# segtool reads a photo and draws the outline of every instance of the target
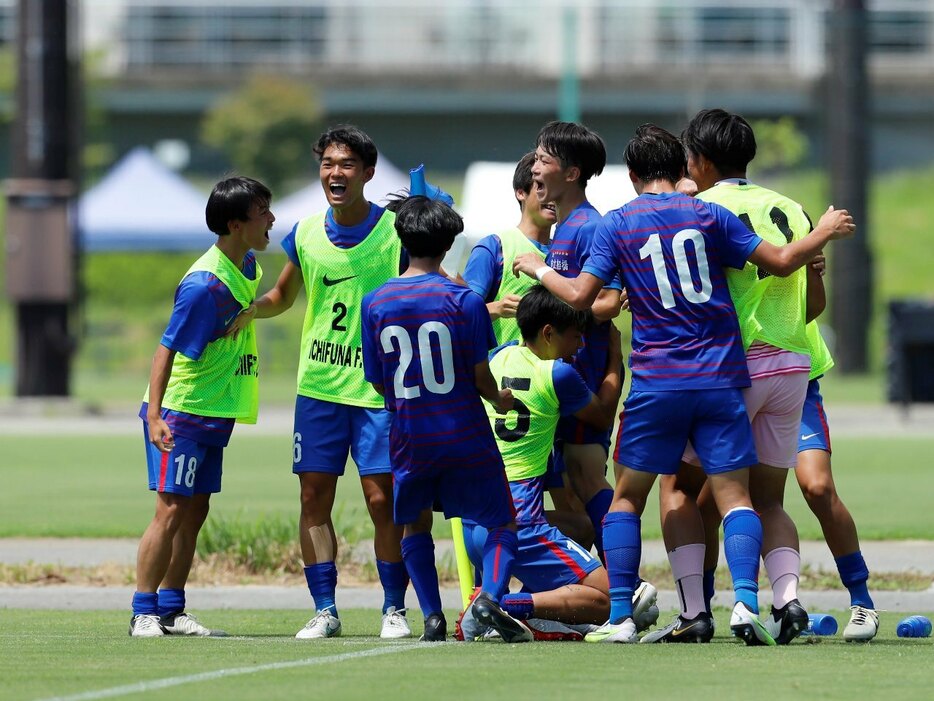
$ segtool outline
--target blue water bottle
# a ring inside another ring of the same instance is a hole
[[[838,624],[835,618],[831,614],[814,613],[808,614],[808,626],[802,633],[802,635],[831,636],[836,634],[838,630]]]
[[[897,633],[898,637],[909,638],[919,638],[931,636],[932,630],[932,623],[928,618],[918,615],[913,615],[902,620],[897,627]]]

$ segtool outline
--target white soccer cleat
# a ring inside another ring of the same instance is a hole
[[[185,611],[161,617],[160,622],[167,635],[175,635],[209,637],[226,637],[227,633],[221,630],[212,630],[202,625],[199,621]]]
[[[650,583],[643,580],[634,592],[632,604],[633,618],[638,632],[646,630],[656,623],[659,617],[659,610],[656,604],[657,598],[657,589]]]
[[[407,620],[404,614],[405,609],[398,610],[394,607],[389,607],[386,612],[382,616],[382,625],[380,635],[380,639],[399,639],[412,636],[411,630]]]
[[[132,617],[130,622],[128,634],[132,637],[164,637],[166,633],[161,624],[159,616],[154,614],[140,614]]]
[[[850,620],[844,630],[843,635],[844,640],[848,642],[866,642],[874,638],[878,632],[879,622],[879,618],[878,614],[875,610],[860,606],[852,606]]]
[[[747,646],[775,646],[776,642],[759,618],[744,603],[737,601],[731,614],[730,625],[732,634],[745,642]]]
[[[329,610],[321,610],[295,635],[296,639],[319,639],[336,637],[340,637],[342,627],[339,618],[333,616]]]
[[[616,624],[612,624],[608,622],[601,626],[596,630],[587,634],[584,639],[587,643],[638,643],[638,638],[636,630],[636,625],[632,618],[627,618],[622,623]]]

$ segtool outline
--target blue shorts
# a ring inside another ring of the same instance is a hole
[[[707,474],[725,473],[757,464],[758,460],[754,445],[752,432],[741,390],[737,388],[707,390],[682,390],[647,392],[631,391],[626,400],[621,418],[614,459],[617,463],[636,470],[658,474],[674,474],[678,471],[687,441],[691,442]]]
[[[548,523],[519,527],[518,532],[519,549],[511,574],[521,581],[527,590],[533,593],[549,591],[568,585],[577,584],[601,566],[600,560]],[[483,550],[488,531],[476,524],[464,521],[464,530],[468,554],[472,562],[479,570],[482,566]]]
[[[403,525],[417,521],[421,513],[427,509],[442,510],[446,518],[459,517],[472,520],[488,528],[502,527],[515,519],[515,511],[505,473],[501,464],[494,464],[487,468],[476,467],[469,469],[444,469],[428,474],[407,474],[393,479],[393,516],[396,524]]]
[[[809,450],[822,450],[828,453],[832,453],[829,426],[824,409],[818,379],[809,381],[802,416],[799,437],[798,452]]]
[[[175,445],[171,453],[163,453],[149,442],[148,423],[143,420],[143,430],[146,449],[149,485],[150,490],[187,496],[216,493],[221,491],[223,447],[207,445],[181,436],[175,436]]]
[[[556,431],[556,438],[560,441],[568,444],[581,445],[597,444],[602,445],[609,455],[611,436],[611,429],[600,431],[573,416],[560,417]]]
[[[293,439],[293,473],[318,472],[340,475],[344,474],[348,453],[353,459],[361,476],[390,473],[389,438],[391,415],[387,410],[352,406],[300,396],[296,399]]]

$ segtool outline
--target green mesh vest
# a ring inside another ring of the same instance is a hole
[[[227,335],[209,343],[199,359],[194,360],[180,353],[175,354],[172,371],[161,407],[200,416],[235,418],[238,422],[255,423],[258,411],[258,353],[254,322],[241,331],[236,340]],[[200,271],[212,273],[228,288],[233,296],[245,309],[253,302],[263,271],[257,261],[255,281],[247,279],[233,262],[214,245],[190,267],[186,275]],[[148,402],[149,388],[144,399]]]
[[[809,376],[809,380],[813,380],[821,376],[834,366],[834,362],[828,347],[823,339],[816,321],[811,321],[806,328],[806,333],[810,348],[811,364],[811,368]]]
[[[496,297],[497,301],[511,294],[522,296],[538,281],[523,274],[517,277],[512,273],[512,265],[515,258],[522,253],[533,252],[545,260],[545,254],[517,228],[514,228],[497,234],[501,243],[503,259],[503,270],[502,279]],[[521,334],[515,318],[500,318],[493,321],[494,332],[499,343],[504,344],[511,341],[521,341]]]
[[[301,265],[308,302],[304,320],[298,376],[298,395],[359,407],[380,408],[384,406],[383,399],[364,378],[361,341],[361,303],[364,296],[398,274],[401,251],[401,243],[394,229],[395,214],[386,211],[363,241],[347,250],[337,247],[327,237],[324,226],[326,213],[322,212],[298,223],[295,238],[296,249]]]
[[[805,331],[807,275],[803,267],[785,278],[770,276],[748,261],[742,270],[726,268],[726,277],[739,321],[745,349],[757,340],[795,353],[810,354],[810,348]],[[703,200],[719,204],[737,215],[751,230],[773,245],[780,246],[802,238],[809,233],[811,226],[800,205],[782,195],[756,185],[748,184],[719,184],[699,195]]]
[[[559,403],[554,389],[552,372],[554,360],[541,360],[526,346],[508,346],[496,354],[490,362],[490,367],[499,387],[511,389],[515,399],[514,408],[506,414],[498,414],[490,404],[484,403],[493,428],[497,444],[504,461],[507,477],[511,481],[527,479],[544,474],[553,445],[559,414]]]

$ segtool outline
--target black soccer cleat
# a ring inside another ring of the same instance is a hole
[[[473,615],[482,626],[491,627],[498,632],[504,642],[509,643],[531,642],[533,638],[530,629],[521,622],[508,615],[493,599],[487,592],[481,592],[474,600],[472,607]]]
[[[428,642],[442,642],[446,640],[446,619],[442,613],[430,614],[425,620],[423,634],[418,640]]]
[[[711,614],[703,612],[691,619],[687,619],[679,615],[667,626],[659,630],[650,632],[641,639],[639,643],[709,643],[714,634],[714,629]]]
[[[786,645],[800,635],[808,626],[808,614],[797,599],[793,599],[780,609],[772,607],[770,615],[766,619],[764,624],[778,645]]]

